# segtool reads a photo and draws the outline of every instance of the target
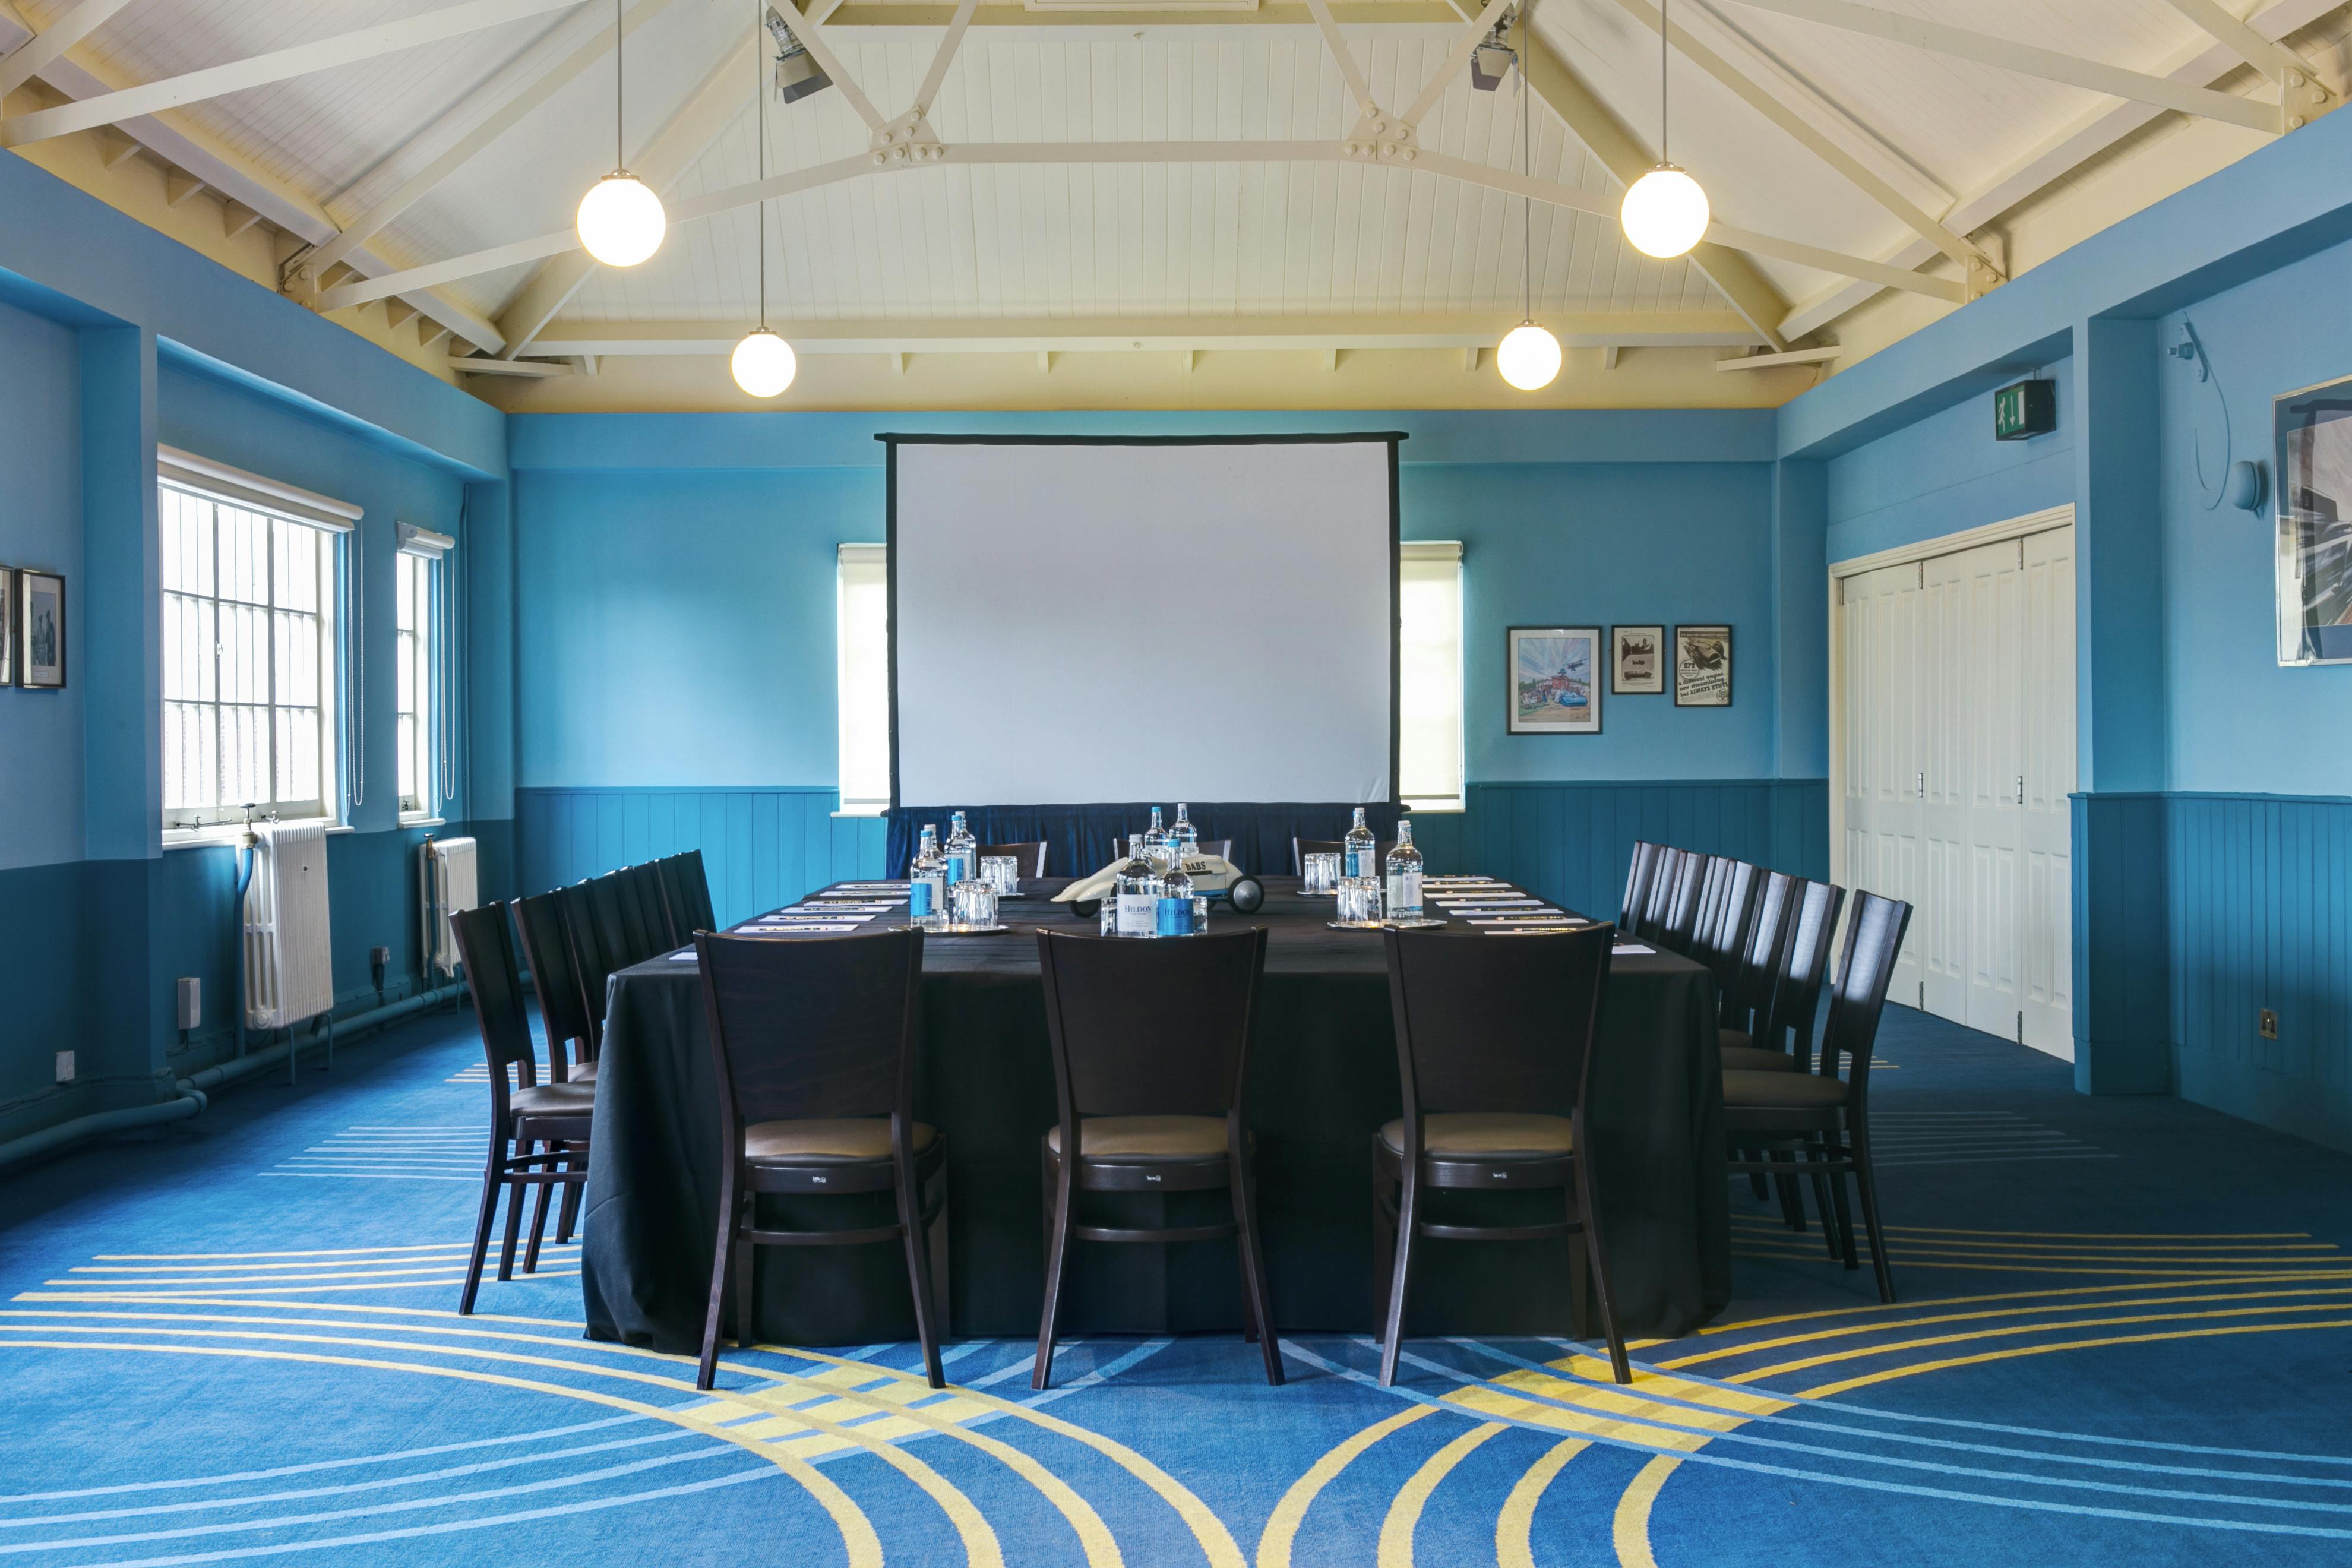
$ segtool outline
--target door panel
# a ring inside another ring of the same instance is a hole
[[[2024,803],[2019,812],[2022,887],[2021,948],[2023,959],[2020,1000],[2026,1044],[2070,1061],[2074,1058],[2071,906],[2071,796],[2076,783],[2075,585],[2072,528],[2061,528],[2023,540],[2021,689],[2022,693],[2021,766],[2026,781]]]
[[[1974,936],[1970,918],[1973,865],[1969,854],[1969,700],[1980,683],[1971,618],[1969,556],[1951,554],[1921,563],[1919,718],[1923,740],[1919,785],[1923,878],[1912,924],[1919,942],[1923,1007],[1941,1016],[1966,1022],[1968,973]]]
[[[1968,574],[1969,660],[1972,678],[1962,697],[1967,715],[1966,832],[1972,873],[1969,894],[1971,938],[1964,1023],[1986,1032],[2017,1038],[2021,963],[2020,800],[2022,793],[2022,581],[2021,543],[2009,540],[1973,550],[1958,558]]]

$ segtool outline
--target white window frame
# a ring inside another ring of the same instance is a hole
[[[223,510],[268,520],[265,571],[269,585],[265,617],[270,672],[264,706],[270,713],[264,768],[269,782],[268,798],[254,802],[255,816],[341,823],[344,800],[338,700],[346,655],[346,624],[340,590],[345,539],[362,512],[360,508],[169,447],[157,448],[159,552],[164,548],[165,508],[192,504],[211,508],[213,561],[210,593],[164,586],[159,572],[159,612],[169,638],[169,600],[211,605],[215,634],[212,656],[215,661],[209,697],[173,696],[168,669],[158,671],[163,685],[162,722],[169,729],[175,710],[193,706],[218,710],[224,705],[218,673],[220,606],[224,602],[220,558]],[[278,710],[299,705],[281,702],[275,616],[286,613],[278,604],[276,553],[281,525],[318,532],[317,799],[277,799],[279,733]],[[166,843],[209,842],[231,832],[246,816],[244,802],[219,800],[208,805],[163,805],[160,826]]]
[[[888,808],[890,722],[887,664],[887,547],[882,544],[845,543],[838,545],[836,573],[836,658],[839,816],[879,816]]]
[[[1466,805],[1466,745],[1464,550],[1459,541],[1414,541],[1400,544],[1399,788],[1401,801],[1415,815],[1464,812]],[[1416,606],[1429,596],[1416,590],[1435,589],[1451,596],[1440,623],[1421,625]]]
[[[452,537],[404,522],[398,522],[394,583],[395,760],[398,726],[413,713],[416,731],[410,767],[396,780],[398,816],[403,826],[439,825],[442,806],[455,795],[450,769],[452,732],[450,552],[456,542]],[[414,626],[402,626],[403,577],[415,573],[418,595],[413,605]],[[408,685],[412,708],[400,708],[398,693],[404,679]]]

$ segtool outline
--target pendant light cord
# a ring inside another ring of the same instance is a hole
[[[1668,0],[1659,0],[1659,27],[1661,46],[1661,131],[1660,162],[1663,166],[1671,162],[1668,153],[1669,26],[1667,13]]]
[[[615,22],[615,110],[616,169],[625,171],[625,160],[624,125],[624,47],[623,0],[614,0]]]
[[[1531,142],[1530,138],[1527,39],[1526,0],[1522,0],[1517,17],[1519,38],[1518,61],[1518,93],[1522,136],[1522,173],[1528,179],[1532,180]],[[1523,193],[1523,321],[1532,323],[1531,241],[1531,195]]]
[[[767,177],[766,153],[768,149],[765,111],[767,89],[764,53],[756,44],[765,22],[762,11],[765,0],[754,0],[755,22],[755,90],[758,142],[757,164],[759,178],[763,186]],[[760,331],[768,331],[767,300],[766,231],[765,226],[766,199],[764,194],[755,212],[758,234]]]

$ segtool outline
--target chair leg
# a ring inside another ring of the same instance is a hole
[[[1234,1156],[1232,1160],[1232,1188],[1247,1312],[1255,1328],[1269,1385],[1280,1386],[1284,1381],[1278,1336],[1274,1325],[1263,1255],[1257,1232],[1254,1184],[1246,1156]]]
[[[732,1264],[736,1278],[737,1346],[739,1350],[749,1350],[757,1342],[756,1314],[756,1289],[757,1252],[752,1243],[739,1235],[733,1245]],[[749,1220],[756,1224],[757,1194],[746,1193],[743,1198]]]
[[[497,1278],[501,1281],[511,1280],[520,1232],[520,1224],[526,1194],[526,1184],[519,1178],[509,1180],[507,1217],[500,1258]]]
[[[939,1349],[939,1327],[934,1315],[934,1295],[929,1239],[923,1219],[924,1197],[910,1162],[901,1165],[896,1185],[896,1196],[908,1265],[918,1332],[928,1384],[931,1388],[944,1388],[943,1370]]]
[[[584,1182],[569,1182],[564,1184],[558,1221],[557,1242],[559,1246],[568,1244],[577,1226],[579,1210]],[[583,1167],[585,1162],[566,1158],[565,1170],[571,1171]]]
[[[1803,1206],[1793,1173],[1776,1173],[1773,1181],[1783,1219],[1790,1229],[1801,1233],[1806,1227]],[[1786,1164],[1794,1169],[1798,1162],[1794,1158],[1776,1151],[1769,1157],[1775,1166]]]
[[[1873,1266],[1882,1303],[1893,1304],[1895,1299],[1878,1208],[1866,1129],[1860,1118],[1851,1118],[1849,1146],[1852,1151],[1864,1229],[1872,1251]]]
[[[738,1173],[731,1160],[723,1169],[712,1269],[696,1385],[701,1391],[709,1391],[714,1385],[717,1352],[733,1233],[736,1228],[738,1200],[736,1191]]]
[[[1374,1252],[1373,1264],[1374,1317],[1385,1322],[1396,1245],[1396,1229],[1386,1205],[1391,1201],[1391,1182],[1375,1153],[1372,1182],[1373,1193]]]
[[[1831,1201],[1834,1212],[1838,1237],[1836,1256],[1840,1257],[1846,1269],[1854,1270],[1859,1267],[1848,1196],[1846,1173],[1841,1170],[1832,1170],[1828,1175]]]
[[[1768,1187],[1765,1176],[1759,1172],[1750,1172],[1749,1176],[1750,1194],[1760,1202],[1768,1196]],[[1742,1158],[1750,1162],[1760,1161],[1763,1152],[1756,1150],[1743,1151]]]
[[[952,1199],[946,1169],[943,1163],[939,1174],[942,1196],[937,1215],[929,1227],[926,1241],[933,1286],[935,1320],[943,1337],[952,1334],[950,1257]]]
[[[1392,1386],[1399,1360],[1418,1215],[1418,1172],[1409,1163],[1403,1170],[1397,1214],[1395,1251],[1383,1335],[1380,1383],[1382,1387]]]
[[[1613,1296],[1594,1204],[1590,1189],[1589,1174],[1580,1160],[1575,1175],[1575,1214],[1583,1229],[1603,1331],[1608,1347],[1614,1382],[1627,1385],[1632,1382],[1629,1361],[1614,1309]]]
[[[1055,1163],[1044,1298],[1038,1343],[1033,1373],[1033,1390],[1042,1391],[1049,1388],[1060,1296],[1065,1279],[1073,1220],[1074,1159],[1065,1158]]]
[[[1821,1168],[1827,1163],[1829,1156],[1815,1147],[1808,1145],[1805,1163],[1814,1167],[1811,1178],[1826,1247],[1832,1261],[1843,1261],[1839,1234],[1833,1215],[1832,1184],[1836,1178],[1824,1173]]]
[[[505,1142],[503,1136],[494,1136],[487,1160],[476,1227],[466,1281],[461,1293],[460,1315],[470,1315],[475,1304],[487,1252],[491,1223],[495,1214],[500,1184],[499,1169]]]
[[[523,1272],[529,1274],[536,1271],[555,1184],[551,1180],[539,1183],[530,1233],[525,1250]],[[539,1167],[542,1174],[551,1176],[557,1168],[556,1162],[551,1157]],[[537,1146],[551,1157],[557,1146],[551,1142]]]

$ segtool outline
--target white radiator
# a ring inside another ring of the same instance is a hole
[[[247,1026],[276,1029],[332,1009],[333,1001],[327,847],[322,823],[256,824],[255,867],[245,901],[243,953],[246,969]]]
[[[476,842],[473,837],[427,838],[420,847],[421,894],[425,922],[425,946],[429,968],[447,975],[456,974],[460,960],[449,915],[478,907]]]

